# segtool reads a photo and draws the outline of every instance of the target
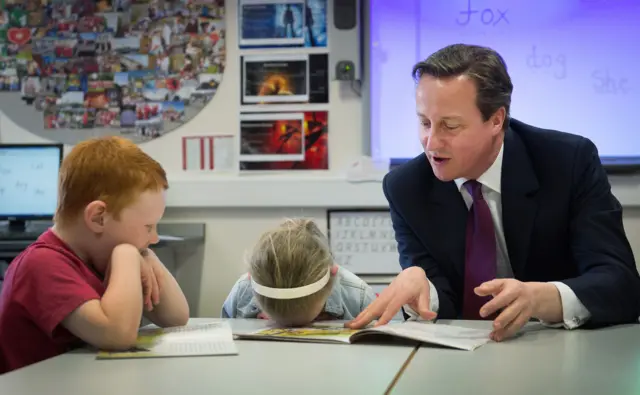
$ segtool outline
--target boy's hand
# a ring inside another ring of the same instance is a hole
[[[158,304],[160,300],[160,292],[161,276],[162,272],[155,269],[155,261],[157,259],[154,253],[149,248],[141,251],[142,262],[141,263],[141,277],[143,292],[143,301],[146,311],[153,311],[153,306]]]

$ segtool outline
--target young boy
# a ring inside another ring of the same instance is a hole
[[[189,310],[185,297],[174,278],[148,247],[158,241],[156,226],[165,210],[164,192],[168,187],[165,172],[159,164],[128,140],[116,136],[84,141],[76,145],[65,158],[61,166],[59,182],[59,197],[54,226],[45,232],[10,264],[0,298],[0,374],[14,370],[63,353],[85,343],[102,349],[128,349],[134,345],[144,309],[144,316],[161,327],[185,325],[189,317]]]
[[[283,326],[304,326],[314,321],[337,319],[352,320],[376,298],[372,288],[354,274],[345,269],[334,264],[333,257],[325,237],[313,221],[302,219],[286,220],[278,229],[264,233],[249,255],[249,273],[242,276],[233,287],[222,308],[222,318],[268,318]]]

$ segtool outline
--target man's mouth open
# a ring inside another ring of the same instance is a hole
[[[435,164],[439,165],[447,163],[450,159],[450,158],[443,157],[437,156],[432,156],[432,160]]]

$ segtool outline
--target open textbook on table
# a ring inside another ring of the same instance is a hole
[[[422,343],[472,351],[490,341],[489,335],[491,330],[474,329],[435,323],[408,321],[406,322],[392,323],[375,327],[369,327],[357,330],[344,327],[344,323],[316,323],[309,327],[287,328],[269,328],[251,332],[235,332],[234,336],[238,339],[270,340],[327,343],[344,343],[349,344],[361,342],[378,342],[381,336],[399,338],[417,341]]]
[[[155,358],[160,357],[214,356],[219,355],[238,355],[230,325],[225,321],[189,325],[181,327],[165,328],[142,328],[139,332],[136,345],[132,350],[114,352],[102,350],[98,352],[97,359]]]

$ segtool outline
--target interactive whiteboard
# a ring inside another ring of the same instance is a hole
[[[328,217],[329,243],[336,263],[358,275],[371,274],[398,274],[401,270],[396,242],[389,212],[389,210],[328,210]]]
[[[378,158],[409,158],[423,152],[418,140],[418,122],[415,113],[415,83],[411,75],[412,66],[444,46],[457,43],[475,44],[492,47],[504,57],[514,85],[511,113],[514,118],[533,125],[582,135],[591,139],[597,146],[602,157],[640,157],[640,139],[637,135],[636,120],[640,98],[640,75],[637,70],[640,62],[640,0],[552,0],[544,1],[520,0],[372,0],[370,7],[369,80],[371,142],[372,156]]]

